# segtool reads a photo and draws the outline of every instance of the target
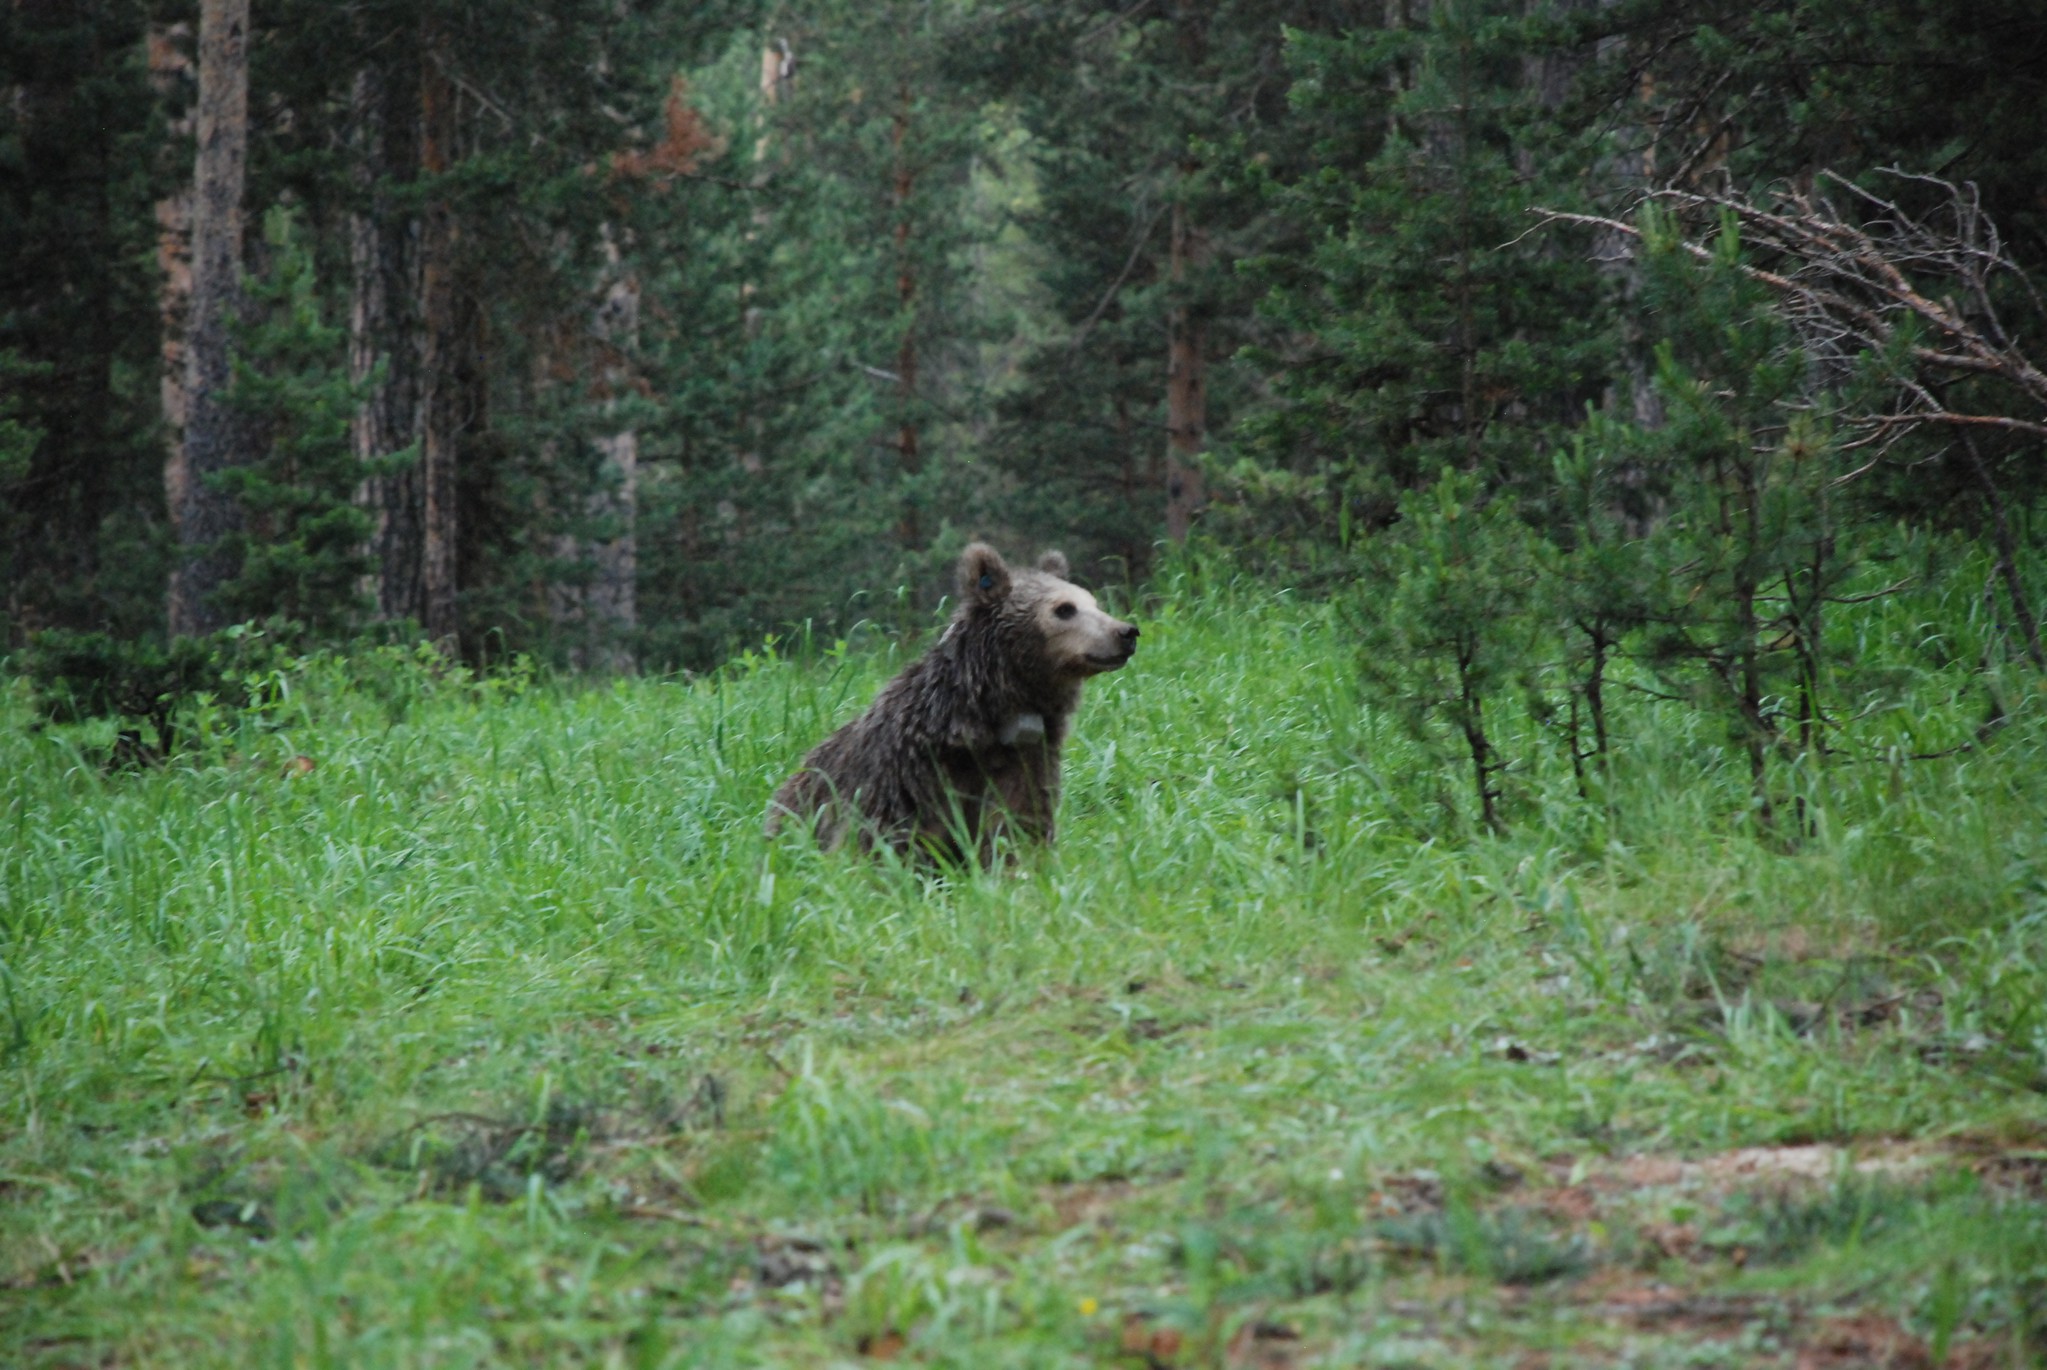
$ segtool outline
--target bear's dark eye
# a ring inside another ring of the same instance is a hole
[[[1056,618],[1063,620],[1070,620],[1077,614],[1077,606],[1070,602],[1058,605],[1053,611]]]
[[[980,589],[984,591],[991,590],[995,581],[991,574],[983,574],[979,579],[978,585]]]

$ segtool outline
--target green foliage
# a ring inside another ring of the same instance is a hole
[[[1446,471],[1434,485],[1401,496],[1392,523],[1363,542],[1363,580],[1349,612],[1367,697],[1391,708],[1426,747],[1461,751],[1477,822],[1498,830],[1513,773],[1534,779],[1542,758],[1502,749],[1502,719],[1524,712],[1561,741],[1579,797],[1614,804],[1608,783],[1616,741],[1626,733],[1615,690],[1647,691],[1699,711],[1749,769],[1748,810],[1770,831],[1787,796],[1798,814],[1797,835],[1810,835],[1814,777],[1837,753],[1862,754],[1896,731],[1891,715],[1909,709],[1914,680],[1883,636],[1895,620],[1869,608],[1912,583],[1879,568],[1899,559],[1896,540],[1871,519],[1869,495],[1831,426],[1842,397],[1802,350],[1749,269],[1730,221],[1703,266],[1678,242],[1669,222],[1647,215],[1639,309],[1665,336],[1655,345],[1658,422],[1630,422],[1594,409],[1557,452],[1540,484],[1482,471]],[[1994,714],[2003,709],[2001,688],[1990,680]]]
[[[45,719],[59,724],[105,718],[148,722],[155,732],[155,747],[152,753],[136,734],[124,733],[113,759],[119,763],[168,759],[178,745],[177,719],[204,695],[233,708],[250,700],[251,685],[275,650],[262,634],[239,626],[205,638],[177,637],[165,645],[146,639],[118,639],[106,634],[52,630],[37,634],[21,657],[21,667],[34,688],[36,706]]]
[[[1475,477],[1447,469],[1431,487],[1402,496],[1397,525],[1371,540],[1359,597],[1351,604],[1363,677],[1373,698],[1391,706],[1422,742],[1435,745],[1446,730],[1468,758],[1478,820],[1492,830],[1502,826],[1500,777],[1512,762],[1499,748],[1499,724],[1487,722],[1508,692],[1523,684],[1535,646],[1536,621],[1531,611],[1537,565],[1531,536],[1505,497],[1488,497]]]
[[[1838,489],[1847,470],[1826,419],[1830,397],[1813,386],[1811,364],[1757,285],[1742,273],[1740,241],[1731,222],[1723,226],[1711,265],[1702,270],[1684,258],[1667,229],[1651,216],[1643,227],[1650,250],[1648,306],[1670,337],[1657,347],[1657,386],[1667,405],[1667,423],[1637,439],[1645,463],[1668,492],[1673,511],[1651,540],[1682,609],[1661,618],[1649,632],[1646,657],[1666,672],[1690,671],[1749,759],[1759,815],[1767,821],[1772,810],[1766,759],[1779,744],[1816,760],[1839,716],[1834,677],[1838,647],[1827,639],[1826,616],[1855,567],[1855,534],[1842,528],[1836,509],[1853,495]]]
[[[1595,412],[1555,457],[1544,521],[1550,531],[1536,544],[1539,613],[1548,618],[1558,649],[1554,665],[1530,700],[1564,741],[1581,796],[1591,798],[1591,781],[1606,774],[1611,745],[1609,691],[1615,666],[1648,626],[1666,620],[1677,611],[1666,602],[1670,581],[1656,562],[1656,546],[1639,532],[1653,523],[1645,488],[1650,478],[1626,426]]]
[[[1927,626],[1865,608],[1905,579],[1878,559],[1911,555],[1947,578],[1975,554],[1925,531],[1995,532],[2016,637],[2030,646],[2023,559],[2042,488],[2024,429],[1951,444],[1902,436],[1871,469],[1837,418],[1942,341],[1909,329],[1886,358],[1804,355],[1730,230],[1712,263],[1677,248],[1673,226],[1646,219],[1642,251],[1617,225],[1600,238],[1531,229],[1530,206],[1621,214],[1644,183],[1755,186],[1824,163],[1858,176],[1887,160],[1978,177],[2023,263],[2046,261],[2025,173],[2040,146],[2023,80],[1997,63],[2042,33],[2016,9],[1923,15],[1908,4],[476,4],[259,6],[250,39],[257,113],[246,209],[270,240],[252,254],[237,392],[261,443],[225,478],[246,530],[222,605],[234,615],[301,626],[299,646],[405,624],[380,578],[425,505],[403,449],[362,460],[347,431],[371,413],[393,448],[420,432],[429,394],[456,465],[451,527],[467,659],[535,653],[707,670],[773,636],[858,642],[912,631],[947,590],[945,564],[968,532],[1060,544],[1113,580],[1159,560],[1167,336],[1197,347],[1205,364],[1206,456],[1217,503],[1201,536],[1309,594],[1351,605],[1360,567],[1369,594],[1340,653],[1431,755],[1451,750],[1480,828],[1549,801],[1561,754],[1589,831],[1610,820],[1616,746],[1632,727],[1616,695],[1654,691],[1750,773],[1746,800],[1766,820],[1815,770],[1898,741],[1893,714],[1923,685],[1902,642],[1936,643],[1940,670],[1968,654],[1999,718],[2027,695],[1975,600],[1944,594]],[[168,538],[160,491],[161,306],[176,304],[146,264],[190,150],[168,135],[190,81],[160,64],[152,82],[142,42],[160,13],[131,3],[0,16],[6,74],[24,95],[0,111],[0,510],[11,558],[5,611],[15,641],[37,627],[103,629],[122,641],[156,629]],[[421,225],[444,212],[457,230],[432,266],[457,302],[426,349]],[[1989,132],[1938,92],[1959,62],[2000,122]],[[2031,336],[2038,302],[2000,281],[2012,337]],[[421,100],[447,95],[455,136],[422,142]],[[1957,383],[1986,410],[2016,409],[1990,382]],[[1212,563],[1177,551],[1161,565],[1180,584]]]
[[[972,102],[940,81],[937,68],[960,20],[946,9],[839,6],[757,29],[739,28],[689,77],[689,97],[716,138],[699,159],[701,182],[650,186],[631,223],[645,258],[644,295],[668,302],[645,318],[636,359],[662,401],[629,410],[642,424],[641,587],[644,655],[654,663],[708,668],[767,631],[807,622],[834,636],[866,618],[896,615],[888,591],[919,612],[948,588],[950,558],[985,508],[984,474],[970,460],[972,416],[983,410],[985,322],[974,308],[975,255],[991,229],[984,183],[974,179],[975,160],[991,135]],[[791,44],[795,75],[770,104],[760,92],[762,47]]]
[[[700,667],[801,622],[835,638],[871,617],[903,629],[945,592],[944,562],[968,532],[1067,545],[1079,564],[1138,579],[1155,561],[1166,469],[1165,334],[1198,340],[1206,371],[1207,535],[1318,593],[1349,574],[1353,548],[1449,465],[1508,497],[1539,541],[1532,674],[1589,794],[1602,757],[1606,678],[1621,639],[1662,621],[1669,690],[1741,675],[1738,625],[1688,625],[1682,567],[1738,579],[1740,555],[1688,543],[1732,505],[1700,453],[1769,427],[1859,369],[1844,357],[1821,379],[1770,338],[1765,297],[1552,232],[1530,232],[1529,206],[1616,212],[1645,178],[1751,186],[1825,165],[1858,176],[1888,162],[1976,179],[2021,262],[2039,264],[2036,101],[2019,73],[2041,24],[2008,1],[1947,14],[1887,3],[1838,11],[1808,0],[1583,6],[1452,0],[1414,9],[1272,0],[1152,7],[1083,0],[1025,6],[670,4],[273,3],[254,13],[250,218],[289,208],[293,226],[250,262],[259,316],[244,334],[243,401],[268,435],[228,483],[247,518],[231,611],[300,622],[314,640],[343,641],[366,614],[403,622],[407,608],[357,603],[369,552],[355,498],[400,452],[354,467],[342,423],[371,399],[394,448],[418,430],[423,395],[459,398],[455,548],[466,652],[583,651],[606,632],[648,664]],[[191,73],[144,60],[152,22],[162,58],[183,14],[108,0],[72,14],[35,6],[0,18],[11,101],[0,124],[0,353],[11,367],[0,448],[12,639],[53,623],[136,636],[157,627],[166,561],[158,402],[163,284],[151,264],[159,209],[189,176],[189,148],[167,130],[188,112]],[[2021,435],[1954,445],[1908,438],[1848,496],[1819,498],[1842,460],[1819,410],[1758,487],[1759,534],[1782,554],[1761,575],[1764,670],[1736,745],[1817,752],[1850,684],[1821,606],[1889,521],[2026,528],[2024,504],[2043,489]],[[419,221],[431,206],[459,226],[444,263],[459,303],[439,376],[422,375]],[[417,126],[426,77],[447,77],[459,133],[429,168]],[[630,565],[638,621],[594,625],[598,568]],[[2038,306],[2012,281],[2008,323],[2023,336]],[[792,64],[771,98],[760,89],[763,52]],[[1687,406],[1686,394],[1727,410],[1723,433]],[[376,316],[378,336],[343,340],[342,321]],[[1986,120],[1948,94],[1965,70]]]
[[[0,463],[0,627],[12,649],[39,627],[105,628],[127,637],[160,626],[162,615],[162,453],[158,427],[160,343],[153,257],[156,230],[151,199],[170,182],[171,158],[160,158],[162,130],[145,69],[143,36],[149,7],[136,0],[92,0],[78,5],[6,7],[0,19],[0,132],[0,359],[0,449],[9,453]]]
[[[1675,146],[1651,147],[1659,135],[1651,121],[1617,123],[1612,132],[1617,157],[1654,159],[1655,174],[1669,174],[1689,156],[1695,165],[1721,158],[1735,183],[1749,185],[1823,165],[1858,177],[1889,165],[1930,171],[1982,187],[1991,214],[2031,264],[2041,263],[2043,209],[2034,192],[2047,168],[2040,110],[2021,75],[2047,46],[2047,17],[2025,0],[1990,0],[1982,5],[1946,6],[1906,2],[1843,7],[1820,0],[1677,0],[1632,0],[1596,13],[1559,8],[1550,23],[1563,35],[1606,38],[1602,58],[1588,73],[1577,119],[1597,108],[1644,107],[1640,75],[1654,68],[1656,101],[1691,112],[1693,132]]]
[[[1334,35],[1295,34],[1288,48],[1295,112],[1317,134],[1316,157],[1292,177],[1274,177],[1267,188],[1275,210],[1308,228],[1309,250],[1256,258],[1245,266],[1270,289],[1259,304],[1274,339],[1247,352],[1279,397],[1246,420],[1237,442],[1248,532],[1299,527],[1325,542],[1389,521],[1403,492],[1425,486],[1446,463],[1480,475],[1486,484],[1537,496],[1547,475],[1541,453],[1547,434],[1577,421],[1610,381],[1614,328],[1592,263],[1527,235],[1526,208],[1541,199],[1573,205],[1586,156],[1561,135],[1529,73],[1553,54],[1523,6],[1480,0],[1431,5],[1413,26],[1359,27]],[[1266,469],[1293,473],[1293,484],[1259,478]]]
[[[0,352],[0,389],[0,488],[10,488],[19,484],[29,469],[30,461],[42,439],[42,430],[19,416],[22,408],[18,388],[32,382],[46,369],[23,361],[15,352]]]
[[[412,449],[392,453],[374,465],[358,459],[351,442],[349,420],[369,389],[348,379],[345,332],[324,321],[310,242],[296,215],[280,207],[265,217],[264,234],[271,270],[247,286],[255,321],[237,337],[232,402],[263,441],[260,459],[214,477],[242,506],[244,529],[230,536],[236,571],[217,593],[220,608],[235,618],[275,617],[298,623],[318,641],[346,639],[368,607],[360,585],[370,566],[365,540],[371,520],[355,501],[362,480],[374,470],[395,469],[414,460]]]
[[[1269,205],[1264,185],[1313,161],[1315,128],[1290,119],[1283,59],[1290,27],[1326,31],[1358,18],[1353,6],[1279,0],[1132,8],[1109,0],[1064,0],[1015,13],[967,34],[952,59],[1013,111],[1024,134],[1031,196],[1018,210],[1040,313],[998,401],[988,452],[1005,479],[1004,518],[1035,536],[1067,543],[1079,566],[1096,561],[1113,575],[1140,578],[1153,566],[1166,508],[1168,327],[1180,309],[1203,340],[1206,428],[1214,436],[1257,407],[1259,377],[1231,357],[1268,333],[1254,306],[1262,284],[1235,269],[1245,259],[1300,249],[1302,225]],[[1176,224],[1186,233],[1176,280],[1173,241]]]
[[[230,485],[250,518],[234,608],[345,639],[363,566],[342,321],[360,304],[356,232],[445,204],[459,218],[460,357],[431,378],[417,371],[418,299],[400,301],[372,377],[460,390],[458,562],[472,650],[544,648],[593,548],[637,531],[640,659],[706,671],[585,688],[510,667],[477,675],[414,643],[283,657],[268,632],[164,644],[155,207],[190,167],[141,59],[150,6],[0,7],[0,522],[12,640],[46,625],[0,713],[0,1362],[814,1365],[902,1355],[941,1365],[1805,1362],[2038,1360],[2047,1277],[2038,1188],[2047,987],[2041,694],[1987,596],[1986,503],[2023,553],[2043,477],[2024,433],[1980,446],[1907,439],[1865,475],[1834,416],[1908,357],[1811,359],[1751,276],[1733,232],[1700,264],[1652,216],[1641,254],[1530,227],[1529,205],[1620,212],[1644,177],[1708,186],[1896,164],[1976,180],[2023,263],[2043,264],[2037,6],[1705,0],[1606,3],[827,5],[269,3],[256,11],[251,217],[280,205],[237,386],[268,442]],[[1094,682],[1067,757],[1061,845],[1000,871],[931,874],[759,835],[764,800],[797,757],[903,664],[969,528],[1142,568],[1160,528],[1166,330],[1206,330],[1211,457],[1227,499],[1135,598],[1147,645],[1130,670]],[[413,142],[423,72],[448,75],[462,133],[437,172]],[[365,73],[404,111],[381,161],[363,158]],[[638,438],[636,505],[597,440]],[[788,41],[794,83],[762,99],[761,54]],[[2013,335],[2038,333],[2039,303],[2012,292]],[[2002,603],[2043,587],[2018,555]]]
[[[689,681],[480,679],[395,647],[281,666],[260,714],[194,705],[180,764],[111,772],[78,761],[95,723],[31,727],[25,692],[0,693],[0,931],[0,1361],[431,1361],[474,1344],[476,1361],[809,1366],[893,1352],[947,1365],[1096,1365],[1133,1343],[1197,1364],[1208,1343],[1349,1365],[1424,1355],[1439,1363],[1699,1359],[1688,1307],[1758,1364],[1832,1346],[1838,1314],[1978,1357],[2031,1341],[2047,1254],[2038,1217],[2039,1010],[2047,981],[2036,832],[2047,789],[2037,706],[1971,754],[1828,769],[1797,853],[1732,820],[1748,778],[1689,707],[1630,690],[1615,705],[1611,816],[1588,832],[1568,772],[1529,766],[1513,831],[1443,842],[1399,820],[1462,775],[1357,696],[1346,621],[1197,557],[1145,610],[1145,647],[1129,669],[1091,683],[1068,758],[1060,846],[1001,871],[927,875],[759,835],[765,797],[800,754],[901,664],[887,641],[806,662],[771,653]],[[1871,720],[1921,751],[1973,736],[1971,640],[1944,666],[1905,656],[1922,683],[1911,714]],[[1969,624],[1983,566],[1965,559],[1894,597],[1846,607],[1882,643],[1911,621]],[[1613,1331],[1613,1291],[1655,1284],[1672,1318]],[[1536,725],[1510,707],[1487,714],[1503,752],[1538,755]]]

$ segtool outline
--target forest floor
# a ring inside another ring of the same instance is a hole
[[[1446,813],[1460,779],[1357,704],[1339,628],[1320,609],[1243,592],[1144,606],[1145,648],[1127,671],[1092,684],[1069,759],[1061,845],[1001,870],[939,876],[760,839],[764,799],[793,759],[901,663],[883,641],[794,663],[757,654],[707,678],[586,688],[432,673],[391,658],[307,667],[265,714],[201,718],[192,755],[147,771],[110,770],[91,730],[34,730],[19,690],[0,724],[0,1362],[10,1366],[827,1366],[1980,1366],[2036,1364],[2047,1346],[2047,854],[2040,722],[2025,714],[1983,745],[1923,763],[1880,757],[1804,778],[1805,831],[1756,833],[1710,724],[1643,705],[1603,803],[1582,802],[1554,761],[1530,766],[1506,836],[1463,836]]]

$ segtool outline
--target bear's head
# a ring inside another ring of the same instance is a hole
[[[1105,613],[1088,591],[1068,581],[1068,561],[1059,551],[1046,551],[1035,569],[1010,568],[993,548],[977,542],[964,549],[958,568],[958,586],[963,615],[998,622],[1005,636],[1041,640],[1040,668],[1053,680],[1068,681],[1122,668],[1135,652],[1139,628]]]

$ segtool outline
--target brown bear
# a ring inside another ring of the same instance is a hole
[[[813,749],[773,796],[765,825],[771,837],[791,819],[813,826],[820,843],[832,849],[853,833],[865,848],[880,842],[904,851],[961,861],[969,851],[986,863],[1001,832],[1050,842],[1059,794],[1061,753],[1087,677],[1123,667],[1134,653],[1140,629],[1106,614],[1087,591],[1069,582],[1065,556],[1048,551],[1035,569],[1010,568],[991,547],[977,542],[965,548],[958,565],[958,607],[937,645],[887,683],[869,708]]]

